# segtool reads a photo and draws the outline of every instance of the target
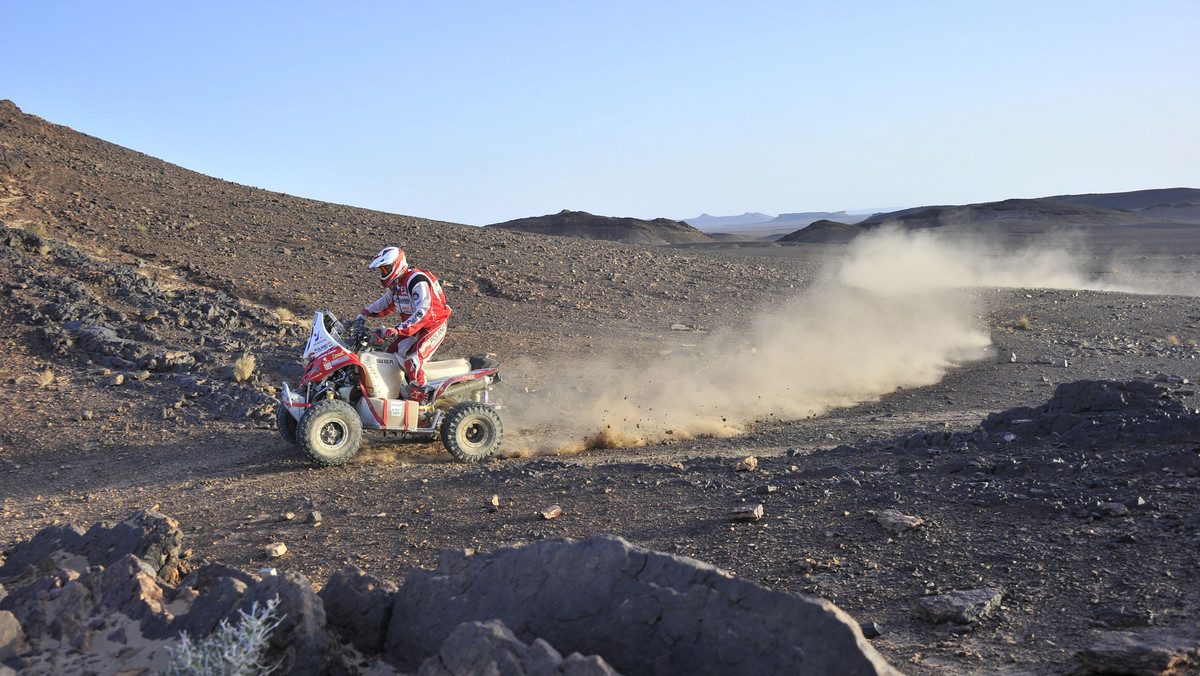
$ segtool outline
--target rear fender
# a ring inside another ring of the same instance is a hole
[[[479,380],[491,376],[495,375],[497,381],[499,368],[487,368],[477,370],[458,376],[443,381],[434,392],[433,399],[435,401],[440,398],[452,387],[457,384],[466,382]]]

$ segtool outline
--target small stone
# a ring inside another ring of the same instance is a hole
[[[1017,361],[1017,356],[1014,351],[1014,353],[1011,353],[1010,360],[1009,358],[1010,363],[1016,363]]]
[[[131,376],[134,380],[140,381],[144,381],[148,379],[151,375],[148,370],[143,370]]]
[[[91,421],[94,417],[94,412],[91,410],[84,410],[81,415],[81,419],[85,421]]]
[[[546,508],[541,511],[540,514],[543,519],[548,520],[556,518],[561,515],[563,511],[561,507],[556,504]]]
[[[281,515],[281,521],[293,521],[296,517],[295,513],[289,511]]]
[[[278,558],[286,554],[287,548],[285,544],[281,542],[278,542],[267,545],[264,550],[265,555],[269,558]]]
[[[756,493],[762,495],[770,494],[775,492],[778,490],[778,486],[767,484],[759,486],[756,490]]]
[[[864,622],[860,624],[860,629],[864,637],[868,639],[876,638],[882,634],[882,630],[879,624],[875,622]]]
[[[897,534],[910,529],[915,528],[924,524],[924,520],[916,516],[905,515],[894,509],[880,511],[876,516],[876,520],[886,529]]]
[[[318,511],[312,511],[306,519],[306,523],[316,526],[322,522],[322,514]]]
[[[1129,513],[1129,508],[1124,504],[1116,502],[1111,502],[1109,503],[1105,503],[1100,506],[1102,513],[1107,516],[1118,517],[1127,516]]]
[[[738,472],[752,472],[757,468],[758,462],[757,458],[753,456],[748,456],[736,462],[733,466],[733,471]]]
[[[277,569],[273,567],[266,567],[268,568],[263,568],[258,571],[259,575],[265,577],[272,577],[277,576]]]
[[[1110,628],[1123,628],[1150,627],[1154,621],[1154,613],[1150,611],[1106,608],[1102,608],[1095,612],[1095,619],[1100,623]]]
[[[490,505],[493,507],[500,507],[500,499],[498,495],[492,494],[490,501]]]
[[[927,620],[936,623],[952,621],[959,624],[969,624],[984,618],[1000,606],[1004,593],[997,589],[979,589],[937,595],[921,598],[919,602],[920,613]]]
[[[1145,498],[1141,496],[1136,496],[1136,497],[1128,499],[1122,502],[1128,509],[1143,508],[1148,504]]]
[[[731,516],[735,521],[750,522],[755,522],[761,520],[764,514],[764,508],[762,504],[740,506],[731,511]]]
[[[107,379],[106,384],[110,386],[121,386],[124,382],[124,375],[119,373],[113,375]]]

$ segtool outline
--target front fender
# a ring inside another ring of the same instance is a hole
[[[280,399],[281,403],[292,416],[298,422],[309,405],[300,394],[292,391],[287,383],[283,382]]]

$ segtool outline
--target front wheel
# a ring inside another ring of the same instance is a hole
[[[297,421],[285,405],[281,403],[277,408],[276,415],[276,419],[277,429],[282,438],[290,444],[294,445],[298,443],[297,436]]]
[[[476,402],[465,402],[451,408],[441,426],[441,440],[448,451],[457,459],[464,462],[481,462],[492,456],[500,445],[502,434],[502,425],[499,415],[495,409],[485,404]]]
[[[312,404],[300,419],[296,432],[299,444],[311,458],[320,464],[330,466],[345,464],[358,450],[362,440],[362,424],[358,414],[352,406],[344,401],[336,399],[325,399]]]

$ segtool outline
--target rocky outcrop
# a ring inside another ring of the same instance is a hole
[[[1193,389],[1146,381],[1119,382],[1082,380],[1059,385],[1050,400],[1038,407],[1016,407],[988,415],[974,431],[963,433],[916,430],[893,441],[892,446],[906,450],[978,448],[988,450],[1016,443],[1051,439],[1057,444],[1081,448],[1106,447],[1131,441],[1163,443],[1189,442],[1200,438],[1200,413],[1185,404],[1185,399],[1195,394]]]
[[[896,674],[863,638],[857,624],[830,602],[766,589],[696,560],[640,549],[617,537],[599,536],[581,542],[543,541],[520,548],[505,548],[486,556],[461,551],[444,553],[436,570],[414,570],[398,593],[385,648],[391,661],[414,666],[430,656],[430,647],[442,644],[461,622],[500,619],[521,641],[543,638],[560,650],[600,655],[621,672],[658,674],[793,673]]]
[[[176,521],[152,510],[142,510],[124,521],[114,525],[99,521],[85,532],[73,525],[52,526],[42,530],[31,540],[18,544],[0,567],[0,581],[8,581],[45,571],[46,565],[59,566],[65,558],[76,557],[82,561],[75,566],[109,566],[131,554],[145,564],[152,575],[168,582],[176,582],[186,569],[180,556],[183,536]]]
[[[2,570],[7,585],[0,597],[0,659],[14,669],[87,664],[108,669],[158,669],[182,633],[199,642],[224,623],[234,627],[245,616],[273,601],[278,624],[270,631],[268,659],[284,674],[315,674],[350,672],[338,640],[354,645],[361,655],[379,657],[430,676],[471,673],[604,675],[618,673],[789,673],[896,674],[864,639],[857,624],[830,602],[766,589],[697,561],[638,548],[617,537],[600,536],[579,542],[555,540],[479,556],[463,550],[444,553],[437,571],[415,570],[401,587],[349,566],[335,574],[318,594],[298,572],[255,576],[216,562],[200,566],[178,581],[181,535],[173,519],[145,510],[114,526],[100,523],[85,531],[73,526],[52,526],[14,549]]]
[[[198,405],[215,415],[235,419],[271,418],[277,403],[262,384],[234,382],[228,374],[230,361],[253,349],[263,364],[277,371],[295,358],[280,344],[283,338],[299,339],[302,328],[297,324],[284,324],[273,312],[212,288],[168,289],[133,268],[106,261],[69,244],[0,223],[0,258],[21,272],[0,287],[0,300],[19,322],[36,328],[39,339],[55,359],[85,366],[97,373],[112,374],[108,384],[140,387],[165,384],[180,392],[188,404]],[[103,296],[104,292],[117,296],[118,304]]]

